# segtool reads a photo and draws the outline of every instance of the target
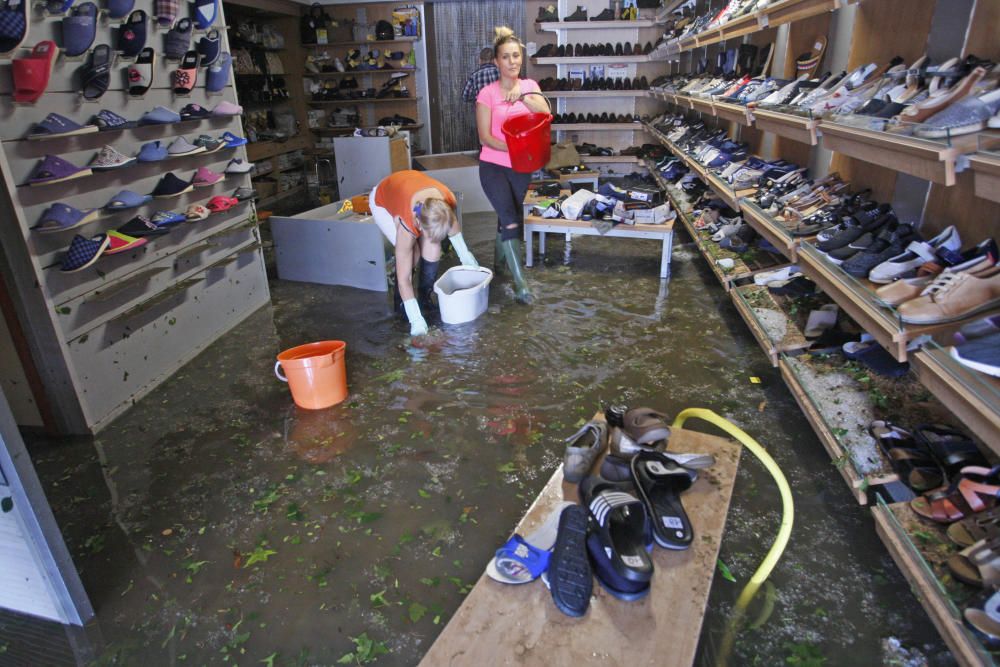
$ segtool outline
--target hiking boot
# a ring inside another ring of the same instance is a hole
[[[587,13],[587,9],[579,4],[577,10],[568,16],[564,18],[564,21],[588,21]]]
[[[608,21],[615,20],[614,11],[610,8],[606,8],[596,16],[589,19],[591,21]]]
[[[555,5],[549,5],[545,7],[539,7],[538,15],[535,22],[558,22],[558,14]]]

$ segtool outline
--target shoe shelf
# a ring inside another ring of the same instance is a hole
[[[596,91],[576,90],[574,91],[544,91],[547,97],[572,99],[573,98],[585,98],[589,99],[600,98],[641,98],[650,97],[648,90],[626,90],[620,91],[602,90]]]
[[[808,372],[806,357],[799,358],[780,353],[778,367],[783,379],[823,446],[859,504],[866,505],[869,501],[869,490],[879,486],[899,482],[898,476],[892,472],[888,462],[880,458],[880,464],[874,472],[861,473],[851,455],[852,450],[843,444],[837,434],[843,437],[850,435],[849,431],[853,417],[841,422],[837,418],[837,406],[813,396],[808,389],[801,373]],[[855,381],[859,392],[866,389]]]
[[[767,287],[754,284],[735,286],[729,293],[734,305],[763,351],[770,359],[773,367],[778,367],[780,352],[792,352],[808,348],[810,344],[796,324],[785,314],[785,309],[770,292]]]
[[[714,110],[711,98],[686,97],[688,98],[684,98],[687,104],[691,109],[704,114],[714,115]]]
[[[281,154],[288,153],[307,148],[311,143],[305,135],[298,135],[285,141],[274,141],[274,140],[258,142],[247,144],[247,159],[251,162],[255,162],[277,156]]]
[[[256,202],[256,208],[261,209],[273,205],[279,201],[303,193],[307,190],[307,186],[303,184],[290,189],[262,199]]]
[[[749,224],[792,262],[796,261],[800,239],[791,235],[785,226],[774,219],[746,197],[740,197],[739,202],[739,207],[743,215],[744,220]]]
[[[753,124],[753,117],[748,109],[742,105],[718,101],[713,101],[712,106],[713,115],[724,120],[734,122],[740,125],[749,126]]]
[[[413,69],[401,69],[392,68],[388,69],[358,70],[339,72],[325,72],[315,73],[306,71],[303,75],[305,78],[332,79],[361,76],[366,75],[396,74],[403,73],[408,77],[412,73],[419,70]],[[404,77],[397,77],[401,79]]]
[[[955,324],[946,324],[919,326],[903,325],[893,309],[878,304],[871,283],[854,279],[832,263],[810,241],[802,241],[797,252],[797,261],[804,274],[811,279],[866,331],[871,334],[897,361],[903,362],[908,360],[907,344],[920,337],[953,328]]]
[[[415,103],[421,101],[422,97],[405,97],[401,98],[371,98],[349,99],[322,101],[307,101],[306,104],[310,106],[343,106],[348,105],[371,104],[406,103]]]
[[[976,151],[978,139],[975,134],[961,136],[939,141],[850,126],[823,119],[818,125],[824,148],[865,161],[948,186],[954,185],[956,181],[957,165],[960,155]]]
[[[637,156],[627,155],[597,156],[581,155],[581,159],[583,163],[596,164],[644,164],[643,160]]]
[[[264,177],[274,174],[302,170],[305,166],[304,162],[299,162],[301,163],[281,168],[273,168],[267,171],[259,172],[254,172],[252,175],[252,179]]]
[[[906,502],[887,504],[879,498],[872,508],[876,531],[899,568],[907,579],[914,594],[951,650],[953,657],[959,665],[967,666],[994,665],[996,661],[964,623],[960,608],[965,607],[975,595],[971,588],[953,580],[945,563],[948,556],[959,549],[951,543],[941,526],[925,520],[915,514]]]
[[[542,31],[575,30],[596,30],[650,28],[659,26],[654,20],[648,19],[636,19],[638,20],[580,21],[542,22],[536,22],[537,28]]]
[[[788,113],[784,113],[777,110],[768,108],[756,107],[751,112],[754,126],[761,131],[768,132],[812,146],[817,145],[819,119]]]
[[[531,60],[537,65],[566,65],[595,63],[614,64],[644,63],[653,61],[649,55],[634,55],[630,56],[586,56],[564,57],[535,57]]]
[[[956,417],[965,426],[996,454],[1000,455],[1000,380],[964,366],[951,357],[948,350],[933,342],[925,344],[921,350],[910,355],[910,362],[922,384],[943,403]]]
[[[981,152],[969,158],[969,165],[974,175],[974,187],[976,196],[1000,203],[1000,153],[987,153]]]
[[[354,46],[378,46],[383,44],[402,43],[412,43],[420,40],[420,37],[400,37],[390,40],[376,40],[344,41],[332,42],[325,44],[300,44],[305,48],[319,49]]]
[[[647,129],[641,122],[629,122],[627,123],[581,123],[571,124],[563,123],[551,125],[552,131],[642,131]]]

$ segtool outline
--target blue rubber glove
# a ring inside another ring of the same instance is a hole
[[[475,258],[469,250],[464,240],[462,233],[460,232],[453,236],[449,236],[449,240],[455,249],[460,261],[463,266],[471,266],[478,267],[479,265]]]
[[[424,318],[421,313],[419,305],[416,299],[412,298],[403,302],[404,309],[410,324],[410,336],[420,336],[428,333],[428,326]]]

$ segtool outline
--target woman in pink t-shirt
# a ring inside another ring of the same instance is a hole
[[[530,302],[531,295],[522,273],[520,262],[520,239],[523,234],[523,202],[532,176],[512,170],[508,149],[501,127],[508,118],[533,112],[551,112],[545,96],[532,94],[541,91],[535,80],[519,78],[523,60],[524,46],[509,27],[495,28],[494,59],[500,74],[499,80],[484,87],[477,96],[476,115],[479,140],[482,145],[479,174],[483,190],[498,215],[497,258],[502,254],[513,276],[518,300],[526,303]]]

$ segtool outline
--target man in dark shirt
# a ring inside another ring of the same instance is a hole
[[[470,74],[464,87],[462,94],[462,98],[467,102],[473,103],[475,102],[479,92],[482,88],[499,79],[499,72],[493,60],[493,48],[486,47],[481,50],[479,58],[480,64],[477,69]]]

